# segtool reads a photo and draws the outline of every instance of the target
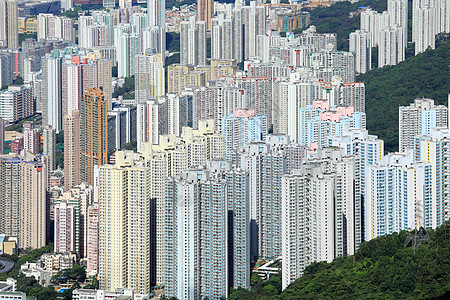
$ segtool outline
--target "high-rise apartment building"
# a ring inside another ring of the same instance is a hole
[[[372,58],[371,53],[371,45],[370,36],[369,32],[365,31],[358,30],[350,34],[349,39],[349,50],[355,54],[356,64],[355,62],[356,73],[365,73],[371,69],[371,62]]]
[[[223,13],[212,19],[211,32],[211,59],[235,59],[234,51],[235,51],[234,35],[233,18],[227,18]]]
[[[212,0],[198,0],[197,2],[198,20],[200,21],[204,21],[206,25],[206,30],[210,31],[211,29],[211,19],[213,18],[214,14],[214,1]]]
[[[39,129],[35,127],[35,126],[34,122],[28,121],[24,122],[23,126],[24,132],[24,150],[33,154],[37,154],[40,153],[40,137],[41,135]]]
[[[379,43],[379,32],[391,26],[391,21],[390,23],[391,18],[390,14],[386,11],[382,13],[379,13],[369,8],[361,12],[360,29],[369,32],[370,35],[371,47],[376,47]]]
[[[413,19],[412,23],[413,33],[412,40],[415,44],[415,53],[416,55],[423,52],[429,48],[434,49],[435,47],[435,36],[438,32],[436,30],[436,10],[434,4],[428,5],[425,4],[418,7],[413,6]],[[413,2],[422,2],[417,0]]]
[[[151,26],[156,26],[165,27],[165,1],[163,0],[147,0],[148,21],[148,25]]]
[[[225,149],[225,158],[230,159],[233,154],[233,150],[245,147],[248,144],[254,141],[264,141],[268,131],[267,116],[255,114],[255,110],[251,109],[242,108],[236,110],[231,114],[226,117],[222,118],[221,123],[222,123],[221,130],[222,134],[224,135],[226,148]]]
[[[448,168],[450,163],[449,158],[449,152],[450,132],[448,128],[436,128],[430,130],[430,133],[416,136],[414,146],[414,161],[423,161],[431,164],[432,170],[432,178],[431,182],[432,188],[431,193],[432,197],[431,201],[424,203],[423,208],[424,215],[423,224],[424,228],[435,228],[439,226],[450,219],[450,201],[449,196],[450,178],[448,172]]]
[[[304,145],[296,144],[291,142],[288,136],[280,135],[268,135],[264,142],[254,142],[237,151],[232,161],[245,170],[249,170],[250,213],[251,231],[250,240],[251,258],[270,258],[277,257],[281,255],[281,217],[281,177],[285,174],[290,174],[291,170],[299,168],[303,159],[306,154],[306,149]]]
[[[387,65],[395,65],[404,60],[405,58],[405,51],[406,47],[404,43],[404,39],[403,36],[404,32],[402,28],[397,26],[389,27],[379,31],[379,40],[378,63],[379,68],[383,67]]]
[[[1,18],[2,20],[0,24],[2,28],[1,31],[6,34],[6,43],[3,45],[13,49],[18,49],[20,46],[19,42],[18,25],[18,4],[17,0],[9,0],[5,1],[1,1],[0,6]],[[0,40],[2,39],[1,32],[0,34]]]
[[[55,222],[54,227],[54,253],[70,253],[75,251],[75,207],[65,202],[55,204],[54,211],[54,218]]]
[[[4,153],[5,134],[5,124],[4,120],[0,117],[0,155],[3,155]]]
[[[143,143],[158,144],[159,139],[159,135],[167,133],[165,118],[167,114],[167,107],[164,103],[160,103],[155,100],[149,100],[137,104],[137,131],[137,149],[140,153],[144,148]]]
[[[21,248],[30,248],[34,249],[42,247],[46,245],[47,233],[47,209],[48,205],[47,198],[48,174],[48,159],[46,155],[39,154],[35,155],[29,152],[25,151],[23,157],[16,154],[5,155],[0,157],[0,183],[3,188],[0,191],[0,198],[2,209],[0,212],[0,233],[19,238],[18,246]]]
[[[112,94],[113,90],[112,83],[112,71],[113,61],[110,59],[103,59],[105,58],[96,60],[97,66],[97,87],[101,88],[108,105],[107,106],[108,110],[112,110]]]
[[[194,17],[190,17],[188,21],[182,21],[180,24],[180,63],[183,65],[195,65],[193,66],[202,65],[200,66],[206,65],[206,22],[204,21],[197,21],[196,17],[192,16]]]
[[[73,228],[73,249],[72,251],[78,254],[81,259],[87,256],[87,223],[88,207],[93,203],[93,187],[83,183],[60,194],[52,200],[52,205],[56,205],[64,203],[73,208],[73,226],[70,228]]]
[[[170,178],[165,182],[166,222],[165,237],[166,257],[167,261],[165,279],[165,295],[182,299],[199,298],[207,297],[211,299],[216,299],[227,296],[228,286],[248,288],[249,284],[249,271],[247,267],[250,260],[249,246],[250,229],[249,225],[248,172],[241,170],[233,170],[230,162],[222,161],[212,161],[207,163],[206,168],[193,168],[185,172],[182,178]]]
[[[328,137],[334,136],[342,134],[344,128],[355,128],[366,129],[366,122],[365,113],[361,112],[355,112],[352,106],[340,106],[330,107],[328,100],[315,100],[313,104],[300,109],[298,119],[298,128],[297,137],[293,139],[300,143],[303,143],[313,149],[328,147]]]
[[[165,73],[164,62],[162,58],[161,54],[151,55],[144,54],[142,55],[137,55],[135,59],[135,66],[134,70],[135,74],[135,99],[138,101],[147,101],[153,98],[161,97],[165,95]]]
[[[47,54],[42,60],[42,76],[43,80],[42,89],[42,98],[44,101],[42,119],[43,117],[43,123],[50,125],[58,132],[62,129],[63,110],[62,91],[62,68],[61,59],[57,50],[54,50],[51,55]]]
[[[419,135],[425,135],[430,134],[431,129],[438,127],[448,127],[448,108],[443,105],[435,105],[433,99],[417,99],[408,106],[399,106],[399,149],[402,153],[407,150],[412,150],[414,147],[414,138]]]
[[[87,222],[87,241],[86,248],[87,252],[86,253],[87,265],[86,270],[88,274],[93,273],[97,274],[98,269],[99,257],[99,219],[98,204],[96,203],[88,207]]]
[[[355,213],[359,208],[355,207],[356,190],[359,184],[355,179],[355,169],[356,159],[351,155],[346,155],[343,148],[324,148],[305,162],[299,170],[295,170],[289,175],[283,176],[281,189],[282,197],[282,221],[281,225],[282,239],[282,288],[284,289],[303,274],[304,268],[314,261],[325,261],[330,262],[338,256],[352,255],[356,251]]]
[[[369,167],[366,173],[365,206],[365,240],[370,240],[383,235],[410,229],[423,227],[425,218],[424,209],[428,208],[432,203],[432,167],[430,163],[426,162],[414,162],[411,151],[410,153],[391,153],[385,156],[380,164]]]
[[[80,111],[81,107],[81,99],[86,91],[90,88],[98,88],[98,66],[95,62],[91,62],[86,58],[82,58],[79,56],[74,56],[69,60],[65,61],[62,65],[62,78],[61,82],[62,86],[62,94],[63,116],[72,114],[73,109]]]
[[[116,53],[118,69],[118,77],[124,78],[125,77],[129,77],[134,74],[135,60],[136,56],[140,53],[141,46],[140,41],[141,43],[140,34],[133,32],[133,27],[129,24],[122,24],[124,23],[114,26],[114,41],[116,49]]]
[[[64,143],[65,147],[64,152],[64,188],[66,191],[75,186],[81,184],[81,120],[79,111],[74,110],[71,115],[64,116]]]
[[[85,94],[81,104],[81,172],[81,180],[93,186],[94,168],[95,165],[102,165],[107,163],[107,102],[102,91],[99,89],[89,88]]]
[[[75,42],[75,34],[74,23],[73,19],[67,17],[61,16],[56,16],[52,14],[39,14],[37,18],[38,30],[37,41],[45,40],[43,41],[52,40],[59,40],[64,41]]]
[[[47,155],[49,159],[49,171],[52,171],[56,169],[56,130],[49,125],[44,125],[43,128],[43,149],[42,153]]]
[[[15,122],[28,117],[34,114],[34,106],[33,89],[29,87],[25,86],[10,86],[7,90],[0,92],[0,117],[9,122]]]
[[[408,0],[388,0],[387,7],[389,15],[390,26],[396,26],[400,27],[403,31],[403,44],[405,48],[407,45],[407,39],[408,35],[407,31],[408,27]]]
[[[154,262],[155,256],[153,250],[155,246],[155,236],[153,221],[154,208],[152,207],[155,203],[151,196],[150,168],[146,165],[145,161],[140,154],[118,151],[115,156],[115,165],[105,165],[98,167],[98,176],[96,180],[98,188],[99,220],[99,274],[100,288],[111,290],[121,287],[134,289],[136,293],[143,294],[149,293],[151,288],[154,284],[154,275],[156,271]]]

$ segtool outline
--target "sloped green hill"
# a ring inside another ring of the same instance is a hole
[[[449,41],[436,43],[440,46],[433,50],[429,50],[416,56],[411,57],[395,66],[388,66],[370,71],[357,77],[357,81],[361,81],[365,83],[366,87],[366,103],[367,125],[369,132],[378,136],[385,141],[385,151],[394,151],[398,150],[398,107],[406,105],[414,101],[414,99],[423,97],[434,99],[437,104],[442,104],[447,105],[447,96],[450,91],[450,84],[449,80],[450,70],[450,45]]]
[[[229,299],[247,299],[251,300],[278,299],[288,300],[299,299],[450,299],[450,221],[435,230],[429,230],[430,241],[419,246],[415,253],[411,246],[403,247],[408,233],[406,232],[384,236],[362,244],[356,254],[352,256],[339,258],[331,263],[320,262],[312,264],[305,269],[305,275],[298,279],[280,294],[279,288],[280,278],[276,277],[266,282],[258,282],[256,287],[250,291],[239,290],[232,293]]]

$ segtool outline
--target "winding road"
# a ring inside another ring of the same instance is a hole
[[[0,273],[5,273],[9,272],[13,269],[14,265],[14,263],[13,261],[9,259],[3,258],[0,257]]]

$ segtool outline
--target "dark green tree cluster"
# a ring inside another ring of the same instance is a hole
[[[275,295],[265,289],[254,289],[245,292],[243,299],[383,299],[450,299],[450,220],[435,230],[428,230],[430,239],[428,243],[422,243],[415,252],[411,246],[403,247],[407,236],[406,231],[380,237],[371,241],[362,243],[359,250],[352,256],[339,258],[330,263],[323,262],[313,263],[304,270],[305,274],[294,282],[284,291]],[[239,299],[239,296],[235,297],[241,290],[237,290],[232,293],[232,299]]]
[[[135,83],[135,76],[133,75],[125,78],[125,82],[122,87],[116,87],[114,92],[112,96],[116,98],[119,96],[123,96],[124,99],[134,99]]]
[[[447,96],[450,91],[449,75],[450,57],[450,45],[448,39],[437,42],[438,48],[433,50],[430,49],[416,56],[411,57],[395,66],[388,66],[378,69],[374,69],[367,73],[358,76],[357,81],[365,82],[366,92],[366,103],[367,127],[370,133],[376,135],[385,141],[385,148],[386,152],[398,150],[398,107],[408,105],[416,99],[422,97],[434,99],[437,104],[447,104]]]
[[[256,272],[252,274],[250,285],[252,286],[251,291],[242,288],[236,289],[230,291],[229,300],[237,300],[241,299],[252,300],[267,300],[272,299],[281,293],[282,288],[281,279],[281,275],[272,276],[269,280],[263,281]]]
[[[52,300],[57,299],[58,294],[53,287],[49,286],[50,287],[44,287],[38,283],[34,277],[27,277],[21,273],[15,278],[17,281],[16,290],[23,292],[30,297],[34,297],[38,300]]]
[[[167,32],[166,35],[166,50],[168,50],[170,52],[179,52],[180,50],[180,33],[174,32]]]
[[[62,13],[62,15],[67,17],[69,18],[78,19],[79,15],[78,13],[83,10],[82,7],[78,6],[73,9],[75,10],[68,10]]]
[[[69,281],[77,281],[83,283],[86,279],[86,272],[85,268],[77,264],[75,264],[71,269],[67,269],[59,271],[52,279],[53,281],[57,281],[62,278]]]
[[[55,159],[56,163],[60,168],[64,168],[64,131],[61,130],[60,132],[56,134],[56,154]]]

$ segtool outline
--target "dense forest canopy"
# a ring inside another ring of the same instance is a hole
[[[268,299],[406,299],[419,299],[423,298],[450,299],[450,221],[435,230],[427,230],[430,238],[429,243],[422,243],[415,252],[410,243],[406,248],[404,244],[408,233],[404,231],[384,236],[361,244],[355,255],[336,259],[332,263],[320,262],[312,264],[305,269],[305,275],[295,281],[284,291],[280,293],[281,279],[278,275],[265,282],[257,282],[256,287],[249,291],[241,289],[233,291],[229,299],[263,300]]]

